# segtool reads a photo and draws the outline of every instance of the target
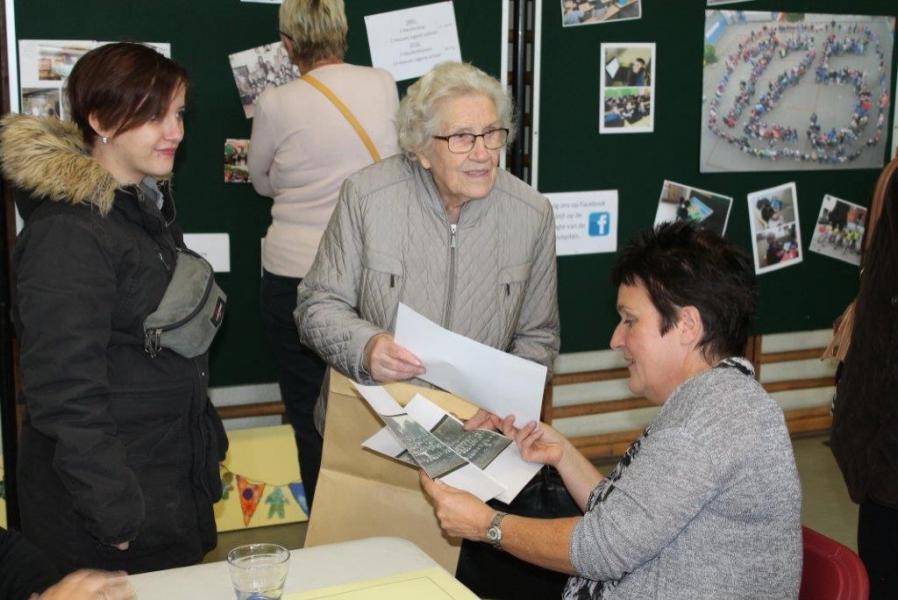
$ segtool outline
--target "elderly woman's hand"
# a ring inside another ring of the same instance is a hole
[[[432,500],[435,507],[435,512],[441,528],[449,535],[453,537],[461,537],[475,541],[486,541],[486,532],[496,511],[471,494],[448,485],[438,480],[431,479],[423,470],[419,474],[423,490]]]
[[[49,588],[41,596],[33,595],[30,600],[130,600],[136,598],[136,594],[128,582],[127,575],[123,572],[111,572],[92,570],[79,570],[67,576],[55,585]]]
[[[514,427],[514,416],[510,415],[502,420],[499,427],[503,434],[514,439],[520,450],[522,456],[526,461],[551,465],[557,468],[565,456],[565,452],[570,445],[567,439],[553,428],[543,423],[531,422],[521,428]]]
[[[366,351],[365,365],[370,375],[375,381],[382,382],[400,381],[410,379],[424,374],[425,370],[417,357],[405,348],[395,342],[393,336],[387,333],[375,335],[369,342]]]

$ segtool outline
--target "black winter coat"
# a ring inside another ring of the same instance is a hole
[[[18,202],[25,224],[14,250],[16,326],[20,342],[24,400],[27,406],[18,466],[22,532],[66,571],[82,567],[147,571],[196,563],[217,543],[212,504],[222,496],[218,467],[228,445],[220,420],[207,397],[208,356],[188,360],[166,349],[153,358],[144,350],[143,319],[156,309],[169,281],[183,235],[174,223],[174,207],[167,183],[160,184],[164,199],[162,211],[140,186],[117,188],[108,173],[82,152],[80,157],[54,150],[54,144],[78,144],[80,138],[68,139],[64,124],[18,116],[5,118],[0,147],[6,175],[29,194]],[[38,172],[31,163],[42,159],[15,160],[10,151],[27,155],[34,144],[51,151]],[[75,169],[69,168],[72,161],[90,161]],[[129,540],[126,552],[112,545]]]
[[[831,439],[831,447],[845,478],[851,498],[858,503],[869,500],[898,510],[898,175],[892,180],[874,236],[865,252],[851,343],[840,373],[835,401]]]

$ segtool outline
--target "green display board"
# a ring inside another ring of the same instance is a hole
[[[269,226],[271,200],[257,195],[249,184],[224,184],[223,179],[223,146],[226,138],[250,138],[251,120],[245,119],[227,55],[278,41],[278,5],[224,0],[80,0],[71,3],[56,0],[15,0],[16,39],[36,39],[170,42],[174,59],[186,66],[191,78],[185,138],[179,150],[175,171],[175,195],[179,222],[188,233],[227,233],[230,237],[231,271],[216,278],[229,297],[228,315],[211,350],[212,385],[250,384],[275,380],[274,362],[263,340],[259,311],[260,241]],[[457,0],[453,2],[463,59],[498,77],[504,33],[502,29],[502,3],[498,0]],[[371,65],[364,19],[365,15],[430,4],[420,0],[345,0],[349,26],[347,62]],[[400,94],[412,81],[399,82]]]
[[[619,191],[619,245],[652,225],[664,179],[734,197],[726,237],[751,251],[751,235],[746,196],[750,192],[794,181],[797,187],[804,261],[799,265],[760,275],[761,305],[754,333],[797,331],[828,327],[857,291],[858,267],[807,251],[824,194],[867,206],[878,174],[876,169],[825,171],[770,171],[703,174],[699,172],[699,150],[702,121],[702,84],[706,2],[699,0],[642,0],[642,18],[563,28],[561,0],[543,0],[542,9],[538,187],[544,193],[615,189]],[[599,135],[600,43],[656,43],[654,132],[628,135]],[[610,276],[614,253],[559,257],[559,295],[562,323],[562,353],[606,348],[618,319]],[[718,6],[722,9],[895,16],[898,12],[898,2],[887,0],[754,1]],[[890,86],[894,91],[896,54],[893,43]]]

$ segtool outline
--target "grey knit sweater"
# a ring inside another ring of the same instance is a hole
[[[587,512],[572,534],[570,559],[579,576],[571,577],[563,595],[564,599],[717,599],[746,598],[782,599],[797,598],[802,564],[802,547],[800,521],[801,491],[790,441],[781,409],[753,378],[750,364],[743,359],[729,359],[687,381],[674,392],[638,441],[632,445],[610,476],[600,482],[590,495]]]

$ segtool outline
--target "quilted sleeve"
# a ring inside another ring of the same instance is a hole
[[[547,201],[535,245],[532,267],[515,333],[511,344],[510,353],[548,366],[548,378],[552,375],[553,363],[560,349],[560,329],[557,299],[557,283],[554,216],[551,207]]]
[[[370,338],[384,330],[361,318],[358,313],[359,291],[361,284],[364,242],[362,232],[364,218],[358,192],[348,178],[342,186],[336,208],[326,229],[313,265],[298,287],[297,307],[294,313],[302,343],[315,350],[331,366],[356,381],[368,384],[375,383],[363,367],[364,350]]]

